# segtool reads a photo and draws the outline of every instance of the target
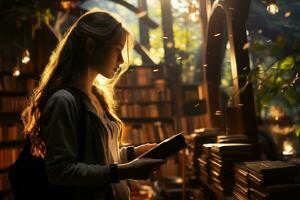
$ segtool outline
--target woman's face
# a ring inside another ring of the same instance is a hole
[[[126,41],[126,37],[122,37],[122,38],[116,41],[108,48],[106,52],[100,51],[102,52],[95,52],[94,56],[94,64],[93,68],[99,73],[107,78],[112,78],[117,71],[121,64],[124,63],[122,52],[123,49]],[[101,57],[100,61],[95,57]],[[97,53],[101,54],[103,55],[97,55],[99,54]]]

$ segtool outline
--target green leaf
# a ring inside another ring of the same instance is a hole
[[[285,92],[284,95],[292,105],[298,104],[297,103],[297,99],[298,95],[296,89],[292,87],[288,88]]]
[[[299,137],[300,135],[300,123],[295,123],[294,126],[296,136]]]
[[[279,47],[284,47],[284,46],[286,42],[285,38],[283,36],[279,36],[277,37],[275,42],[278,47],[281,48]]]
[[[276,83],[277,85],[281,85],[283,82],[283,78],[280,76],[279,75],[276,79]]]
[[[268,105],[270,102],[272,98],[270,97],[272,96],[265,94],[267,95],[263,95],[260,100],[261,104],[264,105]]]
[[[289,69],[293,68],[295,63],[295,61],[293,57],[294,56],[289,56],[285,58],[279,63],[279,68],[282,69],[286,70]]]

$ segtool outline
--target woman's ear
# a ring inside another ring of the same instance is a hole
[[[88,37],[86,40],[86,46],[85,44],[86,51],[88,56],[92,56],[94,54],[96,47],[95,40],[92,38]]]

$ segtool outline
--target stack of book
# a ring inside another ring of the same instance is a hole
[[[211,172],[210,159],[210,150],[214,143],[210,143],[206,144],[203,144],[202,147],[202,153],[199,159],[198,158],[199,163],[200,173],[201,180],[206,183],[209,184],[211,183],[211,175],[210,170]]]
[[[237,164],[235,168],[235,185],[233,194],[233,198],[239,200],[247,199],[262,200],[279,200],[287,198],[295,200],[299,199],[300,193],[300,184],[295,184],[295,177],[297,176],[298,168],[294,165],[290,164],[280,161],[255,161],[253,162],[245,162]]]
[[[203,144],[210,143],[214,143],[216,142],[216,138],[220,133],[221,132],[217,129],[208,129],[202,128],[204,129],[196,129],[188,138],[190,146],[189,144],[186,166],[188,179],[190,184],[197,183],[199,182],[199,178],[202,177],[201,167],[201,163],[199,166],[199,160],[203,155],[205,161],[206,159],[209,155],[206,149],[204,150]]]
[[[217,143],[249,143],[249,140],[247,136],[242,134],[237,134],[239,135],[221,135],[217,137]]]
[[[212,145],[211,150],[210,157],[211,155],[210,163],[211,169],[210,174],[211,172],[212,183],[215,195],[222,198],[226,196],[231,196],[233,191],[234,183],[234,164],[238,162],[248,161],[252,161],[256,158],[253,153],[253,147],[251,144],[243,143],[225,143],[221,144],[216,144]]]
[[[244,163],[238,163],[235,165],[234,174],[235,184],[233,194],[233,198],[235,199],[242,200],[246,200],[250,199],[250,192],[248,184],[248,171]]]

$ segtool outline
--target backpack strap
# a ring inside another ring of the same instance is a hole
[[[86,121],[86,117],[85,115],[86,111],[85,106],[82,100],[82,96],[85,95],[84,93],[77,88],[69,86],[68,87],[64,87],[61,89],[64,89],[68,91],[72,94],[75,99],[77,108],[78,108],[77,119],[77,133],[78,151],[78,161],[82,161],[82,160],[84,156],[84,151],[85,137]]]

